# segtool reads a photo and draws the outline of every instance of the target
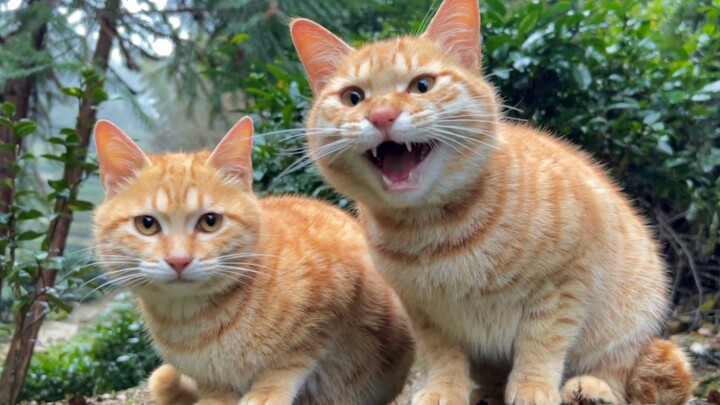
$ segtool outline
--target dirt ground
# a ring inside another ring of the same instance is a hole
[[[707,404],[706,397],[709,385],[720,390],[720,326],[712,324],[706,324],[694,332],[677,334],[669,338],[684,347],[691,356],[698,386],[695,392],[697,396],[691,404],[696,405]],[[83,305],[75,309],[68,318],[61,321],[52,321],[46,322],[41,332],[39,345],[41,349],[60,340],[68,338],[100,312],[113,297],[87,305]],[[124,391],[87,398],[79,396],[55,403],[53,405],[119,405],[124,404],[147,405],[154,405],[145,387],[141,386]],[[405,389],[393,405],[409,405],[413,394],[423,386],[425,379],[424,367],[420,361],[413,369]],[[712,403],[720,405],[720,393],[711,399]],[[671,328],[678,328],[683,326],[671,324]],[[24,405],[38,405],[31,402]],[[0,353],[5,352],[0,347]]]

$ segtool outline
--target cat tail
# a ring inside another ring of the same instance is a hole
[[[644,352],[638,359],[628,381],[627,392],[628,402],[634,404],[682,405],[688,402],[694,387],[692,380],[692,373],[688,359],[682,349],[670,341],[654,338],[648,345]]]
[[[148,388],[153,398],[158,405],[192,405],[196,403],[199,398],[197,387],[194,381],[188,377],[181,375],[172,365],[166,364],[161,366],[152,373],[148,380]]]

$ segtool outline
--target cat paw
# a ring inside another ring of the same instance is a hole
[[[412,401],[412,405],[469,405],[469,392],[460,388],[440,386],[430,386],[416,393]]]
[[[209,394],[196,403],[195,405],[235,405],[239,399],[239,396],[233,392],[227,392],[225,393],[215,393]]]
[[[560,393],[554,385],[545,382],[529,381],[517,381],[509,383],[506,392],[505,402],[509,405],[559,405],[561,401]]]
[[[566,382],[561,389],[561,398],[563,403],[573,405],[586,405],[609,404],[614,404],[619,403],[615,397],[611,389],[605,381],[592,376],[579,376],[571,379]]]
[[[272,392],[249,392],[241,398],[238,405],[291,405],[293,401],[292,397],[287,399],[285,395],[278,395]]]

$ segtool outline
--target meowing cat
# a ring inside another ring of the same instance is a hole
[[[645,222],[599,165],[571,145],[535,128],[503,121],[495,89],[481,76],[480,23],[477,0],[445,0],[423,35],[379,41],[354,49],[314,22],[300,18],[291,22],[291,34],[316,98],[306,122],[310,154],[327,180],[338,190],[355,200],[379,270],[399,294],[415,325],[421,353],[430,365],[427,386],[412,399],[415,405],[468,403],[468,394],[476,384],[491,398],[503,398],[506,404],[556,404],[586,399],[610,402],[681,404],[689,400],[691,372],[683,352],[671,342],[657,339],[668,304],[666,269]]]
[[[213,152],[182,153],[147,156],[119,128],[107,121],[100,121],[94,129],[101,175],[106,197],[93,216],[98,259],[116,282],[126,285],[137,295],[147,327],[159,352],[167,363],[152,375],[148,384],[159,405],[182,404],[269,404],[387,404],[401,391],[415,352],[412,329],[400,301],[373,266],[361,228],[348,214],[321,202],[290,196],[258,199],[252,192],[252,122],[247,116],[234,126]]]

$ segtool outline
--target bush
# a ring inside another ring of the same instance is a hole
[[[702,285],[700,278],[717,264],[720,199],[720,61],[720,36],[717,1],[704,0],[684,1],[675,0],[629,1],[602,0],[595,2],[558,2],[548,5],[537,2],[526,3],[512,13],[499,6],[491,7],[484,15],[484,27],[486,71],[498,86],[506,104],[518,108],[525,113],[510,113],[540,125],[581,145],[609,168],[627,191],[657,224],[658,233],[670,248],[666,251],[679,277],[696,291]],[[707,289],[716,289],[716,282],[710,277],[701,281]]]
[[[147,377],[152,370],[161,362],[152,347],[135,304],[128,296],[122,295],[105,312],[98,317],[99,321],[87,327],[74,337],[33,356],[21,397],[26,400],[51,401],[62,399],[72,394],[89,395],[125,389],[136,386]]]

